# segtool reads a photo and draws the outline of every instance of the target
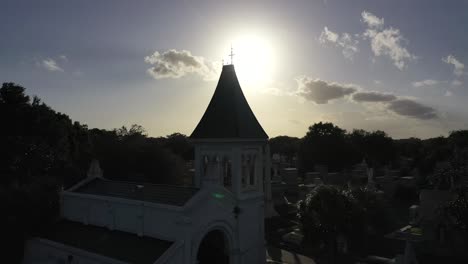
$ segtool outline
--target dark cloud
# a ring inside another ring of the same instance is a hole
[[[299,87],[297,94],[303,97],[308,100],[312,101],[318,104],[327,104],[331,100],[343,98],[347,95],[354,93],[358,89],[354,86],[324,81],[319,79],[311,79],[307,77],[303,77],[298,79],[297,79]]]
[[[398,100],[391,101],[388,106],[388,109],[394,112],[399,115],[404,116],[411,117],[424,120],[433,119],[437,117],[436,110],[431,107],[423,105],[417,102],[410,99],[396,99]]]
[[[397,98],[395,95],[384,93],[377,92],[373,91],[368,91],[370,92],[357,92],[352,95],[352,99],[357,102],[387,102],[395,100]]]
[[[422,104],[414,100],[406,98],[402,98],[396,95],[375,91],[365,91],[357,85],[351,84],[342,84],[304,77],[301,77],[296,79],[298,83],[298,89],[295,94],[304,98],[317,104],[326,104],[331,100],[343,98],[346,96],[350,95],[353,101],[359,103],[382,103],[386,109],[396,114],[401,116],[414,118],[424,120],[434,119],[438,117],[437,112],[434,108]]]
[[[205,79],[212,79],[214,74],[212,65],[206,62],[204,58],[202,57],[192,55],[190,51],[184,50],[180,51],[173,49],[161,53],[157,51],[150,56],[145,57],[145,61],[153,66],[148,69],[148,73],[152,75],[155,79],[170,78],[178,78],[186,75],[190,73],[200,74]]]

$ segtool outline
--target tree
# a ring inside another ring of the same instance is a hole
[[[41,231],[54,221],[58,214],[58,194],[61,186],[77,176],[83,177],[90,158],[89,147],[87,139],[87,128],[71,121],[68,116],[55,112],[35,96],[31,102],[30,97],[25,94],[25,88],[13,83],[4,83],[0,89],[0,119],[2,123],[0,142],[0,210],[6,214],[0,219],[0,232],[4,241],[16,248],[7,253],[10,254],[21,253],[23,240],[30,235]],[[6,256],[6,258],[20,258],[16,256]],[[14,263],[21,261],[10,261]]]
[[[187,136],[183,134],[179,133],[175,133],[168,135],[163,141],[163,147],[168,149],[172,151],[173,153],[182,157],[185,161],[192,160],[194,159],[194,149],[193,147],[188,140]]]
[[[457,195],[455,199],[447,203],[445,207],[445,211],[452,221],[454,226],[461,231],[465,232],[465,235],[468,235],[468,187],[467,186],[457,189]],[[465,238],[468,239],[468,237]]]
[[[438,164],[435,169],[433,174],[428,177],[428,181],[434,188],[439,189],[453,189],[461,183],[459,182],[463,179],[462,175],[463,176],[466,170],[465,162],[453,159],[447,162]]]
[[[343,235],[349,238],[355,238],[363,234],[363,211],[351,194],[342,190],[334,186],[324,185],[320,185],[308,194],[305,199],[298,202],[298,218],[301,224],[306,243],[316,242],[323,243],[328,253],[328,259],[329,263],[334,263],[337,252],[337,239],[339,235]]]
[[[355,188],[347,191],[355,200],[357,204],[363,211],[364,220],[364,224],[366,227],[366,232],[372,233],[376,233],[382,235],[389,231],[390,224],[388,221],[385,202],[383,198],[377,191],[366,188]]]
[[[458,130],[454,131],[451,131],[449,136],[448,139],[449,142],[453,148],[462,149],[467,149],[468,147],[468,130]]]
[[[0,91],[0,103],[3,105],[16,107],[17,106],[25,106],[28,104],[30,100],[29,96],[28,96],[24,94],[25,90],[25,88],[15,84],[16,83],[3,83],[1,88]]]
[[[279,137],[271,138],[269,141],[271,151],[269,151],[273,154],[278,153],[282,155],[286,156],[287,160],[291,162],[296,155],[297,155],[299,148],[300,139],[296,137],[282,136],[277,136]]]
[[[414,158],[416,158],[422,154],[423,143],[421,139],[416,138],[412,137],[413,138],[403,139],[399,139],[394,141],[397,154],[397,155],[405,157]]]
[[[123,127],[111,131],[96,129],[90,131],[95,156],[100,162],[104,172],[104,176],[110,179],[132,181],[143,181],[155,183],[172,184],[179,182],[183,174],[184,163],[180,156],[173,153],[170,149],[164,148],[160,141],[146,136],[144,128],[138,125],[133,125],[130,129]]]
[[[376,130],[378,131],[368,132],[364,130],[353,130],[347,137],[354,148],[355,153],[358,153],[358,155],[361,159],[364,158],[368,162],[371,167],[386,165],[392,162],[395,158],[395,149],[393,139],[388,136],[384,131]]]
[[[146,137],[147,134],[146,133],[145,129],[140,125],[136,124],[132,124],[130,128],[125,127],[127,126],[122,126],[121,128],[115,129],[113,130],[118,137],[122,139],[122,138],[129,137]]]
[[[345,137],[346,131],[330,123],[324,123],[320,122],[310,126],[308,132],[301,140],[299,147],[299,169],[303,172],[309,171],[314,169],[314,165],[326,165],[331,170],[339,170],[349,166],[355,163],[353,159],[352,151]]]
[[[422,175],[427,175],[431,174],[434,170],[436,166],[437,162],[448,161],[452,155],[452,150],[448,143],[448,139],[443,136],[427,139],[423,141],[423,147],[420,156],[418,157],[416,166]]]

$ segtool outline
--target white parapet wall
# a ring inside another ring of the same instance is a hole
[[[80,222],[84,224],[94,225],[136,234],[140,236],[145,236],[172,241],[176,241],[180,237],[187,231],[180,225],[183,208],[175,206],[112,197],[68,192],[64,192],[63,197],[63,204],[62,217],[69,220]]]

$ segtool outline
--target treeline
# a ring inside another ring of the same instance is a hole
[[[105,176],[112,179],[131,180],[143,180],[158,183],[176,183],[183,172],[179,169],[184,167],[184,160],[193,159],[193,151],[185,135],[175,133],[166,137],[152,138],[147,136],[144,129],[138,125],[133,125],[128,128],[124,126],[115,130],[90,129],[85,125],[72,121],[67,115],[54,111],[37,97],[31,98],[25,94],[25,88],[11,83],[4,83],[0,90],[0,117],[3,123],[2,136],[0,140],[0,165],[1,181],[3,185],[23,185],[29,182],[46,177],[54,180],[67,187],[75,183],[84,176],[92,159],[99,160]]]
[[[467,166],[468,158],[468,130],[452,131],[447,138],[442,136],[423,140],[416,138],[394,140],[383,131],[367,131],[358,129],[349,132],[331,123],[324,123],[320,122],[310,126],[306,135],[302,138],[283,136],[270,139],[271,152],[283,155],[289,161],[295,160],[300,172],[314,171],[316,165],[326,165],[330,171],[350,170],[352,166],[365,160],[368,165],[376,169],[386,167],[400,170],[402,174],[416,173],[420,176],[421,184],[427,184],[428,177],[436,172]]]
[[[165,184],[178,184],[182,183],[185,171],[185,161],[193,159],[193,149],[190,145],[186,136],[177,132],[166,137],[152,138],[147,136],[143,128],[138,125],[133,125],[129,128],[123,127],[109,131],[105,130],[95,129],[89,130],[89,134],[93,148],[93,157],[100,161],[104,176],[110,179],[130,181],[140,181]]]

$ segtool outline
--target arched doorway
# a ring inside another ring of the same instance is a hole
[[[218,230],[214,230],[207,233],[200,243],[197,255],[197,263],[202,264],[229,264],[229,244],[225,235],[222,231]]]

